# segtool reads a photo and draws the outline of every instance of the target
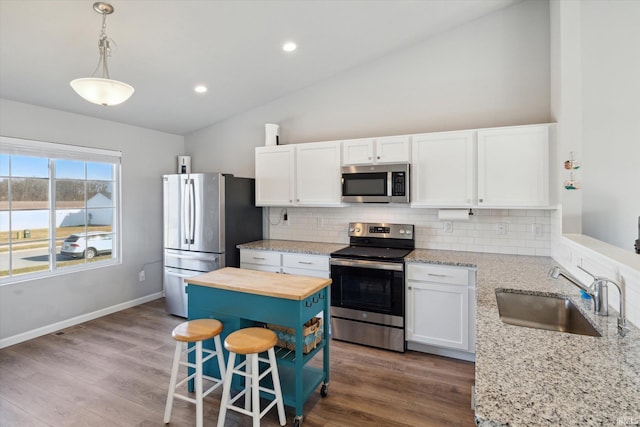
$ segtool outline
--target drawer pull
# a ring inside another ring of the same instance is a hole
[[[312,303],[309,301],[305,301],[305,306],[308,308],[312,306]]]
[[[310,265],[314,264],[312,263],[314,262],[304,261],[298,261],[299,264]]]
[[[428,276],[444,278],[444,277],[448,277],[447,276],[446,274],[442,274],[428,273]]]
[[[324,294],[319,294],[319,299],[322,300],[325,298]]]
[[[312,296],[312,300],[314,304],[317,304],[319,301],[319,299],[314,296],[313,298]]]
[[[254,256],[253,259],[256,260],[264,260],[267,258],[262,257],[258,257]]]

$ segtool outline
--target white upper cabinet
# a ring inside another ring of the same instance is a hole
[[[472,207],[475,202],[475,179],[476,173],[475,150],[475,131],[462,131],[460,132],[447,132],[416,135],[412,137],[412,154],[411,171],[412,185],[411,206],[416,207]]]
[[[310,206],[333,206],[341,204],[341,142],[324,142],[301,144],[296,145],[296,204]]]
[[[343,165],[373,164],[388,163],[406,163],[410,161],[410,143],[409,136],[393,136],[391,137],[371,138],[348,140],[343,141],[342,145],[343,153]]]
[[[256,206],[339,206],[341,202],[341,146],[339,141],[263,147],[256,147],[255,152],[256,176]]]
[[[523,126],[478,130],[477,134],[478,142],[478,207],[547,207],[549,203],[549,137],[550,129],[549,125]]]
[[[257,147],[255,150],[255,162],[256,178],[255,182],[256,192],[256,206],[288,206],[293,205],[295,197],[295,147],[292,145],[282,145],[280,146],[273,146]]]

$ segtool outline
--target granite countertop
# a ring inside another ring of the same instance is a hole
[[[282,240],[281,240],[261,240],[237,245],[237,248],[242,249],[247,249],[275,251],[308,254],[321,255],[329,255],[333,252],[348,246],[347,244],[340,244],[316,242]]]
[[[640,425],[640,330],[632,325],[626,337],[620,337],[617,332],[617,311],[610,308],[608,317],[593,315],[592,302],[581,299],[579,289],[562,278],[555,280],[547,277],[548,270],[557,263],[551,258],[417,249],[406,258],[406,262],[419,262],[469,267],[477,267],[477,329],[475,391],[475,411],[477,424],[481,426],[592,426]],[[495,294],[495,288],[519,289],[544,294],[559,294],[570,297],[604,336],[593,337],[521,327],[503,323],[499,318]]]
[[[579,289],[562,278],[555,280],[547,277],[547,271],[557,263],[549,257],[539,257],[420,249],[416,249],[405,258],[405,262],[415,262],[477,268],[477,293],[475,391],[475,407],[476,423],[481,427],[498,426],[593,426],[640,425],[640,330],[630,324],[627,337],[619,337],[617,330],[617,311],[610,308],[608,317],[594,315],[591,301],[581,299]],[[503,323],[499,317],[495,294],[497,288],[515,289],[544,294],[558,294],[570,297],[603,336],[594,337],[515,326]],[[265,240],[239,245],[238,248],[326,255],[347,245],[341,244],[272,240]]]

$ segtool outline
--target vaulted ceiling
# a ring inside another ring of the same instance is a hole
[[[84,101],[68,85],[72,79],[91,76],[98,62],[98,38],[103,18],[93,10],[93,0],[0,0],[0,97],[8,99],[183,135],[271,101],[424,40],[438,33],[515,3],[520,0],[155,0],[112,0],[115,12],[107,17],[107,35],[115,42],[109,64],[111,78],[129,83],[136,89],[129,101],[117,106],[104,107]],[[299,47],[294,53],[283,53],[282,44],[293,40]],[[209,91],[204,94],[196,94],[193,87],[199,84],[207,85]]]

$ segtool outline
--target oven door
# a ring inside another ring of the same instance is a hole
[[[331,306],[335,307],[385,315],[404,317],[404,272],[403,263],[348,259],[331,258]]]

